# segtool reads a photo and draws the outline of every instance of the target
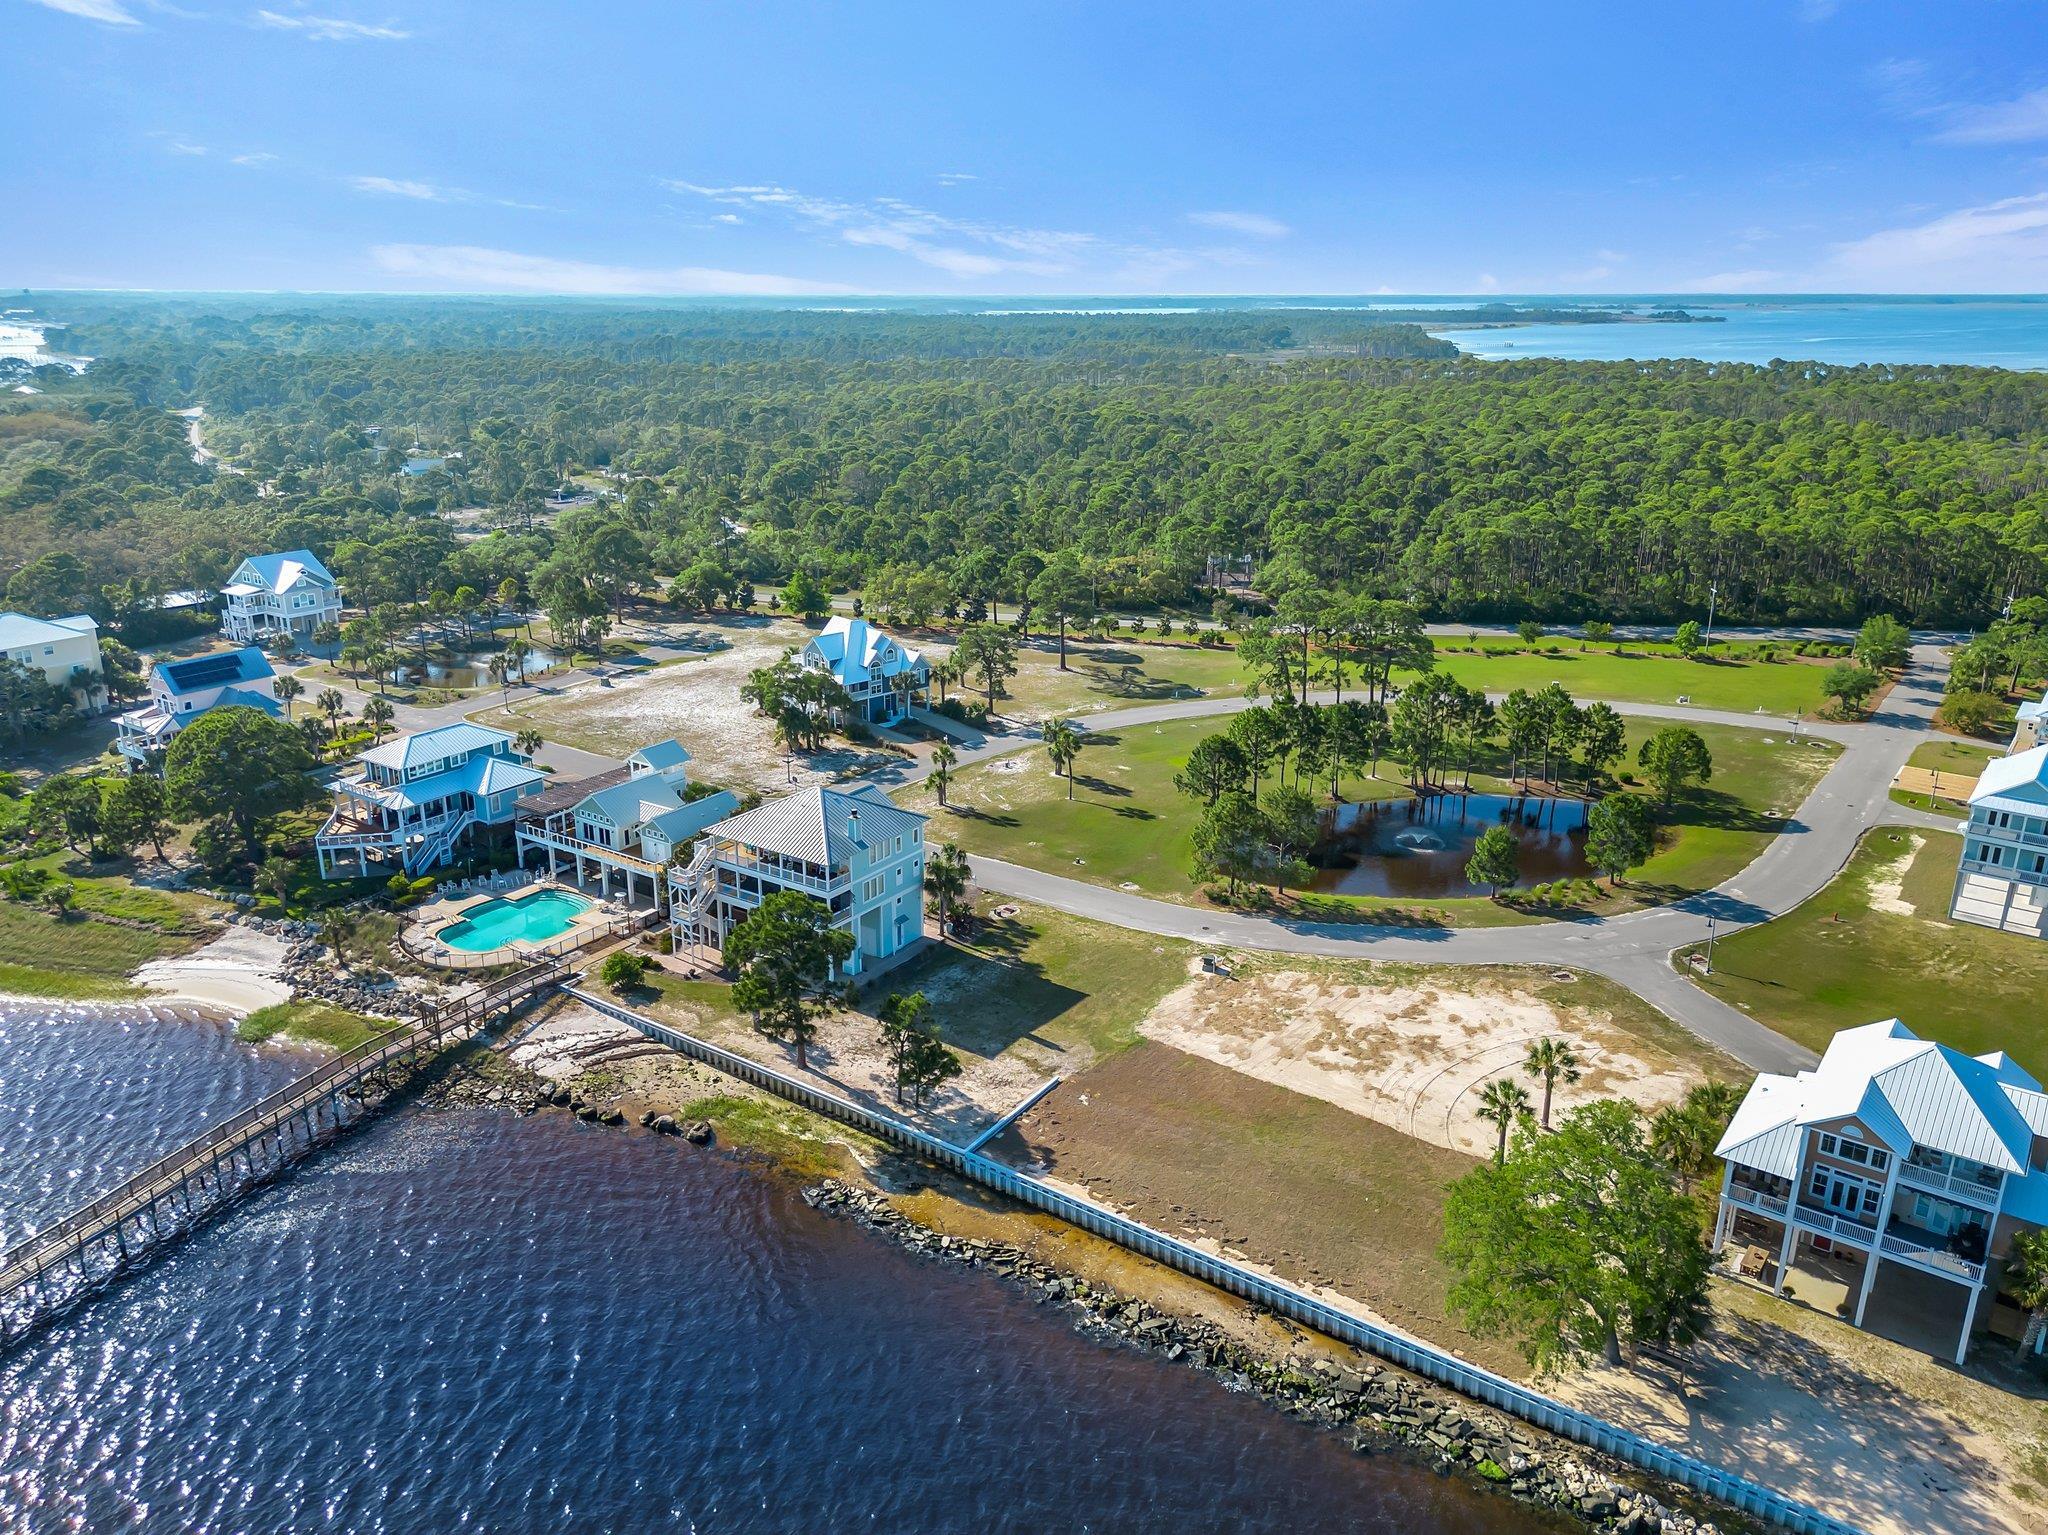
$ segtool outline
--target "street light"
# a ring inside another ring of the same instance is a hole
[[[1709,975],[1713,974],[1713,949],[1716,933],[1716,921],[1710,915],[1707,919],[1708,930],[1707,949],[1706,947],[1704,974]]]

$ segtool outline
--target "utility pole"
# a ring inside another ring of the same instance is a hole
[[[1706,627],[1705,644],[1709,650],[1713,643],[1713,633],[1716,601],[1718,585],[1717,581],[1710,581],[1710,594],[1709,609]]]
[[[1716,924],[1713,916],[1707,917],[1708,935],[1705,959],[1704,974],[1713,975],[1713,950],[1716,933]]]

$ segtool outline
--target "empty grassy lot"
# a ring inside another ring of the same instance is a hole
[[[935,817],[933,835],[976,852],[1112,886],[1128,886],[1172,900],[1201,899],[1190,871],[1190,837],[1201,807],[1172,788],[1172,779],[1200,739],[1227,726],[1224,720],[1199,718],[1089,735],[1076,765],[1073,800],[1042,750],[1034,747],[956,775],[943,810],[928,785],[905,791],[900,800]],[[1754,860],[1837,755],[1834,746],[1814,738],[1719,726],[1700,727],[1715,762],[1713,779],[1676,800],[1659,851],[1608,903],[1615,906],[1673,901],[1720,883]],[[1362,897],[1312,896],[1303,909],[1316,916],[1451,925],[1493,925],[1534,919],[1480,897],[1417,904]],[[1382,762],[1380,778],[1346,778],[1339,787],[1348,800],[1403,798],[1410,793],[1395,764]],[[1629,721],[1629,760],[1657,722]],[[1474,789],[1500,786],[1480,771],[1473,778]]]
[[[109,1000],[141,995],[125,979],[145,962],[191,951],[198,939],[158,930],[113,925],[77,915],[61,919],[13,902],[0,902],[0,992],[88,1000]]]
[[[2048,1074],[2048,1025],[2042,1022],[2038,1001],[2048,983],[2048,943],[1947,919],[1962,840],[1953,834],[1886,828],[1870,832],[1841,874],[1816,896],[1784,917],[1716,943],[1713,976],[1695,981],[1787,1036],[1819,1050],[1838,1029],[1897,1016],[1917,1032],[1973,1054],[2004,1048],[2036,1075]]]
[[[1578,699],[1599,699],[1671,705],[1686,697],[1693,706],[1784,718],[1819,712],[1826,702],[1819,688],[1827,666],[1802,659],[1773,662],[1721,659],[1683,659],[1666,650],[1638,645],[1582,647],[1575,641],[1538,642],[1553,648],[1508,653],[1483,644],[1478,655],[1450,640],[1437,640],[1437,667],[1463,684],[1499,693],[1522,687],[1534,692],[1554,680]]]
[[[2003,755],[2002,748],[1959,738],[1946,738],[1923,742],[1915,748],[1907,766],[1955,778],[1954,788],[1944,782],[1939,798],[1930,793],[1893,788],[1889,795],[1894,802],[1918,809],[1946,813],[1966,804],[1968,792],[1987,763]]]

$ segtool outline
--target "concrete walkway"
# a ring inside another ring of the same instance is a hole
[[[1171,903],[989,858],[971,858],[975,881],[985,888],[1118,926],[1208,944],[1296,953],[1428,963],[1560,966],[1602,974],[1640,995],[1698,1036],[1758,1070],[1789,1071],[1812,1065],[1814,1054],[1691,984],[1671,966],[1672,951],[1707,939],[1710,925],[1721,936],[1784,914],[1818,892],[1842,869],[1865,831],[1880,824],[1903,824],[1950,829],[1955,822],[1892,804],[1888,787],[1916,745],[1927,737],[1946,673],[1947,658],[1938,643],[1916,643],[1909,669],[1871,721],[1853,724],[1809,724],[1799,728],[1841,744],[1842,754],[1766,852],[1726,884],[1681,903],[1620,916],[1491,929],[1434,929],[1295,921]],[[1241,711],[1249,699],[1187,700],[1087,717],[1086,728],[1097,731]],[[1770,728],[1773,718],[1673,706],[1615,705],[1624,714],[1757,728]],[[997,737],[961,758],[961,766],[1018,751],[1036,740],[1030,732]],[[883,782],[913,784],[929,771],[921,762],[884,770]]]

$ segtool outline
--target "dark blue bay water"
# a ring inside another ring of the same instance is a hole
[[[992,1279],[926,1264],[805,1207],[779,1179],[668,1140],[583,1126],[565,1117],[413,1110],[387,1116],[0,1361],[0,1531],[14,1532],[835,1531],[1348,1530],[1526,1535],[1550,1524],[1493,1496],[1386,1457],[1365,1457],[1189,1370],[1072,1332],[1066,1321]],[[219,1028],[125,1012],[60,1014],[0,1004],[0,1228],[16,1235],[292,1070],[293,1062],[249,1052]]]

